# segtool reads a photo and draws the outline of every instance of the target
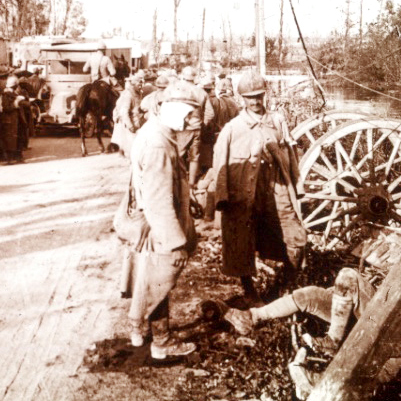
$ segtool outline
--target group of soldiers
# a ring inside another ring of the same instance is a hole
[[[260,322],[302,312],[311,313],[330,324],[327,336],[320,338],[304,337],[310,349],[332,357],[344,341],[351,316],[359,318],[375,292],[373,288],[356,270],[346,267],[340,271],[334,286],[328,289],[313,286],[297,289],[296,280],[304,260],[304,250],[307,238],[297,201],[304,194],[298,168],[296,151],[283,114],[269,111],[265,78],[255,72],[245,72],[240,78],[236,91],[242,102],[236,103],[232,83],[223,76],[216,82],[212,76],[205,76],[196,86],[196,70],[189,66],[183,69],[181,77],[162,75],[157,78],[152,93],[141,99],[144,78],[139,73],[127,79],[126,94],[121,96],[115,110],[116,126],[125,130],[125,134],[117,131],[120,139],[113,139],[130,159],[130,183],[115,219],[115,230],[126,246],[123,262],[123,284],[121,290],[124,297],[132,297],[130,311],[132,345],[138,347],[150,340],[151,356],[157,359],[188,354],[196,350],[196,344],[175,339],[169,329],[169,294],[196,247],[196,235],[190,208],[199,178],[206,174],[211,177],[209,190],[213,195],[215,209],[221,213],[222,253],[222,273],[240,279],[246,311],[228,307],[223,301],[215,302],[223,317],[242,335],[248,334]],[[269,293],[270,303],[265,305],[254,285],[256,254],[259,258],[283,262]],[[305,400],[314,382],[305,368],[305,355],[299,354],[289,368],[300,398]],[[390,360],[377,379],[382,382],[390,381],[399,370],[399,360]]]
[[[34,135],[34,123],[31,108],[30,99],[38,97],[40,92],[43,87],[43,81],[40,77],[40,71],[37,67],[31,76],[19,78],[15,73],[11,73],[7,78],[5,86],[0,95],[0,159],[9,164],[23,162],[23,151],[28,149],[29,143],[29,138]]]
[[[333,287],[327,289],[316,287],[297,288],[297,278],[304,261],[304,250],[307,239],[297,200],[304,195],[299,172],[297,153],[283,113],[270,111],[266,80],[253,70],[242,73],[235,91],[231,80],[223,74],[216,77],[211,74],[199,77],[195,67],[187,66],[178,75],[173,69],[158,75],[139,71],[126,77],[124,89],[114,79],[115,72],[100,43],[98,53],[90,58],[84,68],[95,80],[102,79],[120,92],[113,114],[114,127],[111,141],[130,162],[130,181],[114,220],[115,231],[124,244],[121,294],[132,299],[129,312],[132,346],[139,347],[150,341],[151,356],[156,359],[191,354],[197,344],[176,339],[169,330],[170,293],[195,250],[197,239],[193,217],[197,186],[203,177],[209,177],[207,190],[213,202],[213,208],[221,215],[222,253],[223,260],[221,273],[238,279],[242,287],[245,310],[231,308],[221,301],[215,302],[223,317],[242,335],[246,335],[262,321],[288,316],[299,311],[310,313],[329,323],[330,327],[326,336],[321,338],[305,337],[309,347],[332,357],[343,343],[351,316],[359,318],[374,293],[373,287],[355,270],[348,268],[341,270]],[[28,145],[20,131],[24,123],[22,109],[30,97],[18,91],[19,83],[16,77],[10,75],[0,99],[0,144],[8,161],[22,159],[22,150]],[[281,261],[268,297],[271,303],[264,303],[254,284],[256,255],[263,260]],[[300,398],[305,399],[310,391],[311,380],[303,364],[304,355],[298,355],[290,370]],[[384,382],[391,380],[399,370],[400,360],[389,360],[377,380]],[[209,211],[207,217],[213,220],[214,213]]]

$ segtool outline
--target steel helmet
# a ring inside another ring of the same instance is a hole
[[[182,71],[182,78],[185,80],[194,82],[192,81],[194,81],[197,74],[194,68],[190,66],[186,66]]]
[[[169,81],[167,77],[165,76],[159,76],[156,80],[155,85],[156,87],[161,88],[165,88],[169,85]]]
[[[105,43],[103,41],[99,41],[98,43],[97,50],[105,50],[107,48]]]
[[[14,75],[12,75],[7,78],[6,85],[7,88],[12,88],[18,86],[19,82],[18,77]]]
[[[266,89],[266,82],[264,78],[258,73],[253,71],[246,71],[242,76],[239,81],[237,91],[242,96],[254,96],[260,94],[265,93]]]
[[[178,81],[167,87],[164,91],[164,101],[169,102],[180,102],[188,104],[195,107],[199,107],[200,105],[193,92],[190,87],[188,89],[188,84]]]

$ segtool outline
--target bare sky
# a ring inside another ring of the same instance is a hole
[[[89,21],[87,35],[97,36],[106,31],[111,31],[115,28],[121,27],[123,33],[130,32],[138,39],[150,39],[152,34],[152,17],[156,8],[158,12],[158,38],[164,33],[164,40],[173,39],[173,0],[83,0],[86,17]],[[233,35],[241,35],[250,36],[254,29],[254,0],[181,0],[178,13],[178,34],[181,39],[195,39],[200,38],[201,34],[203,9],[206,9],[205,37],[223,37],[224,31],[228,37],[231,28]],[[335,29],[341,29],[344,25],[344,11],[346,7],[346,0],[293,0],[299,23],[304,35],[326,35]],[[359,28],[361,1],[363,1],[363,11],[362,15],[364,23],[371,21],[380,13],[380,3],[384,4],[385,0],[351,0],[351,18]],[[278,33],[280,13],[280,0],[265,0],[265,28],[267,33],[274,35]],[[284,34],[296,36],[296,30],[292,14],[289,5],[289,0],[284,0]],[[396,0],[395,4],[399,4],[401,0]]]

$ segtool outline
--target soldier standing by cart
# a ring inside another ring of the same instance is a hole
[[[277,277],[271,296],[277,297],[280,287],[289,288],[293,286],[298,270],[301,266],[306,238],[306,234],[302,225],[297,203],[299,176],[296,160],[283,127],[284,123],[282,116],[269,114],[264,107],[266,84],[262,76],[253,72],[243,73],[238,85],[238,92],[244,98],[245,107],[238,116],[225,125],[217,140],[214,151],[214,168],[216,187],[215,198],[217,210],[222,211],[223,273],[230,276],[239,277],[244,291],[244,299],[249,304],[258,304],[261,300],[254,286],[252,276],[256,275],[255,262],[255,251],[263,259],[270,259],[284,262],[284,267]]]

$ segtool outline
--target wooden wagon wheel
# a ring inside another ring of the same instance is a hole
[[[296,126],[291,132],[291,137],[298,142],[298,146],[304,153],[321,137],[326,133],[347,121],[354,120],[365,120],[373,117],[374,116],[362,112],[339,110],[331,110],[313,116]]]
[[[305,184],[306,195],[300,202],[304,225],[313,236],[313,240],[318,246],[330,249],[340,243],[351,243],[363,225],[367,224],[390,227],[401,227],[401,120],[372,118],[371,119],[348,122],[329,132],[315,142],[300,161],[300,171]]]

